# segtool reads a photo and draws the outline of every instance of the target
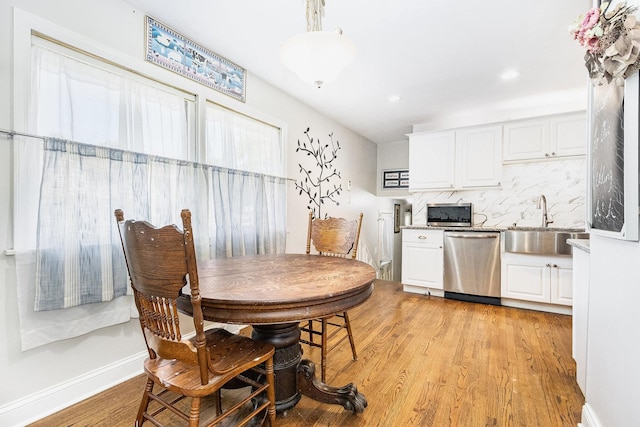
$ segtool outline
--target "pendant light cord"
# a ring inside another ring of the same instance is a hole
[[[306,0],[306,7],[307,31],[322,31],[322,17],[324,13],[325,0]]]

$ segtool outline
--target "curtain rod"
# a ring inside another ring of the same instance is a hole
[[[21,136],[33,138],[40,139],[44,140],[45,137],[43,136],[32,134],[21,132],[10,130],[8,130],[0,129],[0,133],[4,133],[5,134],[9,137],[17,136]]]
[[[0,129],[0,133],[4,133],[5,134],[10,138],[17,135],[18,136],[28,137],[38,139],[44,140],[45,138],[44,136],[32,134],[21,132],[10,130]],[[291,181],[296,182],[297,180],[292,178],[284,177],[280,177],[272,175],[264,174],[260,174],[259,172],[259,175],[270,176],[268,177],[279,178],[283,178],[288,181]]]

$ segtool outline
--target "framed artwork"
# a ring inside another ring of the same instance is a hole
[[[639,215],[638,203],[640,190],[638,177],[639,169],[638,152],[639,133],[640,91],[639,76],[636,72],[621,85],[614,83],[590,86],[589,101],[589,116],[588,185],[587,198],[588,212],[587,225],[591,233],[624,240],[638,241]]]
[[[246,70],[183,36],[167,26],[147,16],[146,21],[146,60],[226,94],[245,103]]]
[[[383,172],[383,189],[398,189],[409,188],[409,170],[387,170]]]
[[[400,204],[394,204],[394,233],[399,233],[400,231]]]

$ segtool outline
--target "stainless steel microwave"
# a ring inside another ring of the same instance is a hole
[[[446,204],[427,204],[427,225],[436,226],[469,227],[473,227],[473,207],[472,203],[450,203]]]

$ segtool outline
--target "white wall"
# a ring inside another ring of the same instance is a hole
[[[587,98],[586,86],[588,81],[587,73],[585,73],[584,88],[548,93],[537,94],[529,97],[514,99],[497,104],[489,105],[472,110],[461,111],[456,114],[435,116],[428,122],[413,125],[413,133],[449,129],[515,120],[581,110],[585,109]]]
[[[342,173],[343,188],[348,178],[352,183],[351,191],[345,191],[338,206],[329,212],[335,216],[354,216],[358,212],[364,212],[363,236],[374,245],[377,237],[376,166],[376,145],[323,116],[260,80],[248,70],[247,103],[241,103],[144,61],[144,13],[134,10],[119,0],[106,1],[92,0],[0,0],[0,51],[5,52],[0,57],[0,129],[13,129],[23,116],[13,110],[12,93],[13,10],[15,6],[35,18],[36,25],[87,46],[96,46],[101,54],[125,63],[129,67],[183,89],[197,93],[229,107],[283,125],[286,131],[287,151],[287,173],[290,178],[298,178],[297,160],[295,153],[297,139],[304,137],[303,132],[309,126],[313,135],[324,139],[332,131],[343,147],[339,153],[338,168]],[[137,320],[104,329],[79,337],[51,344],[24,352],[20,352],[14,258],[4,255],[4,250],[13,248],[10,145],[0,133],[0,298],[3,307],[0,311],[0,369],[4,386],[0,390],[0,426],[21,425],[130,376],[140,373],[145,352]],[[288,194],[288,252],[304,252],[306,240],[306,201],[296,194],[291,181]],[[175,28],[187,36],[188,29]],[[215,52],[217,46],[206,46]]]
[[[640,300],[640,242],[629,242],[593,235],[590,244],[590,283],[588,325],[585,405],[582,422],[588,427],[623,427],[640,424],[640,370],[638,366],[638,358],[640,354],[640,310],[637,305]]]
[[[407,189],[396,190],[390,189],[383,189],[382,174],[383,170],[400,170],[409,168],[409,144],[407,138],[406,140],[380,144],[378,145],[377,160],[378,167],[377,180],[378,195],[385,197],[407,197]]]

